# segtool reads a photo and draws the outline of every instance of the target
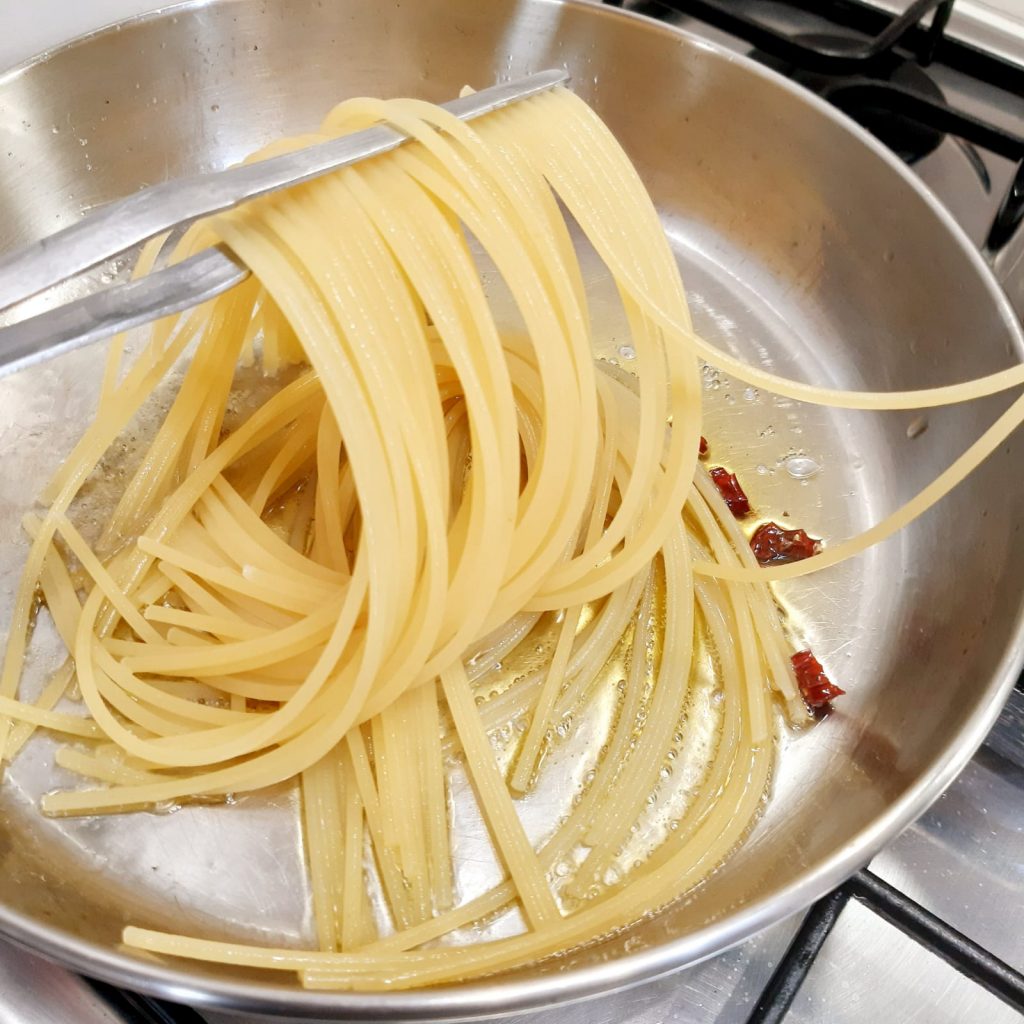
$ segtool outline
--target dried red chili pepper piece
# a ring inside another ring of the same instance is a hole
[[[810,557],[819,551],[821,542],[817,539],[809,536],[803,529],[786,530],[774,521],[768,521],[757,528],[750,539],[750,547],[761,565],[790,563]]]
[[[708,444],[707,439],[701,435],[699,445],[699,456],[703,457],[707,455],[708,451]]]
[[[831,682],[825,673],[823,667],[810,650],[804,650],[792,655],[791,659],[795,672],[799,688],[806,704],[812,709],[828,708],[832,699],[845,694],[845,691]]]
[[[710,475],[730,511],[738,518],[745,516],[750,512],[750,504],[735,474],[729,472],[721,466],[710,469]]]

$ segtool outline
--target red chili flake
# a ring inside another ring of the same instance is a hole
[[[823,667],[810,650],[803,650],[791,656],[791,661],[793,665],[800,690],[806,704],[812,709],[823,709],[828,708],[832,699],[845,694],[845,691],[831,682],[825,673]]]
[[[699,445],[699,455],[702,457],[706,456],[708,452],[708,444],[707,439],[701,435]]]
[[[750,513],[750,504],[735,474],[731,473],[721,467],[715,467],[710,470],[710,475],[726,504],[735,517],[740,518]]]
[[[750,545],[760,565],[781,564],[803,560],[819,552],[821,541],[811,537],[803,529],[786,530],[773,521],[768,521],[757,528],[750,540]]]

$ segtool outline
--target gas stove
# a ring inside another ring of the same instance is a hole
[[[532,1024],[586,1024],[595,1020],[658,1024],[889,1024],[1009,1024],[1024,1021],[1024,704],[1024,685],[1019,682],[985,744],[947,793],[860,873],[803,914],[695,967],[628,991],[531,1015]],[[1024,0],[671,0],[627,0],[617,3],[759,59],[828,99],[885,141],[943,201],[986,256],[1020,314],[1024,308]],[[227,1024],[240,1018],[168,1004],[88,981],[14,947],[0,943],[0,1024]],[[75,6],[63,0],[0,0],[0,69],[84,31],[159,6],[151,0],[98,0]]]

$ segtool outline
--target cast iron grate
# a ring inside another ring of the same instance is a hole
[[[1024,95],[1024,69],[944,35],[955,0],[915,0],[896,18],[855,0],[839,0],[828,6],[814,0],[791,0],[788,6],[807,11],[829,22],[830,32],[794,36],[747,12],[756,5],[728,0],[644,0],[626,5],[622,0],[605,0],[611,6],[624,7],[664,21],[674,15],[688,15],[751,44],[757,59],[807,86],[866,127],[910,163],[929,153],[946,134],[969,146],[977,146],[1016,164],[1016,170],[987,234],[986,248],[994,253],[1004,246],[1024,219],[1024,138],[949,104],[924,70],[936,61],[1014,96]],[[984,164],[976,155],[970,160],[986,192],[991,186]]]
[[[851,898],[856,899],[932,952],[944,959],[964,975],[1024,1014],[1024,976],[867,869],[861,871],[812,907],[757,1002],[746,1024],[782,1024],[802,984],[833,927]]]
[[[100,982],[87,979],[96,992],[110,1007],[119,1023],[128,1024],[205,1024],[204,1020],[198,1012],[185,1006],[169,1003],[125,990]]]

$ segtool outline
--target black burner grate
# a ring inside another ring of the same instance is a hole
[[[943,38],[943,34],[955,0],[914,0],[903,14],[870,28],[861,19],[850,17],[845,4],[834,4],[824,16],[841,27],[855,29],[867,38],[845,40],[857,44],[847,46],[779,32],[765,22],[744,12],[743,5],[723,0],[668,0],[664,6],[695,17],[729,34],[745,40],[760,50],[803,70],[830,75],[849,75],[866,71],[883,63],[899,43],[908,44],[917,62],[924,66],[931,62]],[[822,15],[821,4],[801,3],[797,1],[788,5]],[[923,20],[934,11],[934,17],[926,28]],[[645,14],[656,4],[643,3]],[[610,0],[613,6],[623,6],[622,0]]]
[[[853,0],[839,0],[826,8],[812,0],[791,0],[789,5],[827,19],[839,34],[791,35],[746,12],[751,5],[729,0],[644,0],[626,5],[622,0],[605,0],[609,5],[631,9],[662,20],[678,15],[690,16],[751,44],[755,58],[813,89],[875,134],[909,163],[931,151],[945,134],[1014,162],[1018,167],[987,234],[986,247],[993,254],[1006,244],[1024,219],[1024,138],[949,104],[922,69],[936,61],[1016,96],[1024,95],[1024,69],[947,37],[944,32],[955,0],[915,0],[896,18]],[[983,186],[989,187],[987,173],[980,160],[972,160]]]
[[[856,899],[950,964],[964,975],[1024,1014],[1024,976],[865,868],[812,907],[761,995],[746,1024],[782,1024],[803,982],[833,927],[851,898]]]
[[[118,1024],[190,1024],[206,1024],[203,1017],[196,1011],[185,1006],[166,1002],[118,988],[101,982],[87,979],[95,991],[115,1013]]]

